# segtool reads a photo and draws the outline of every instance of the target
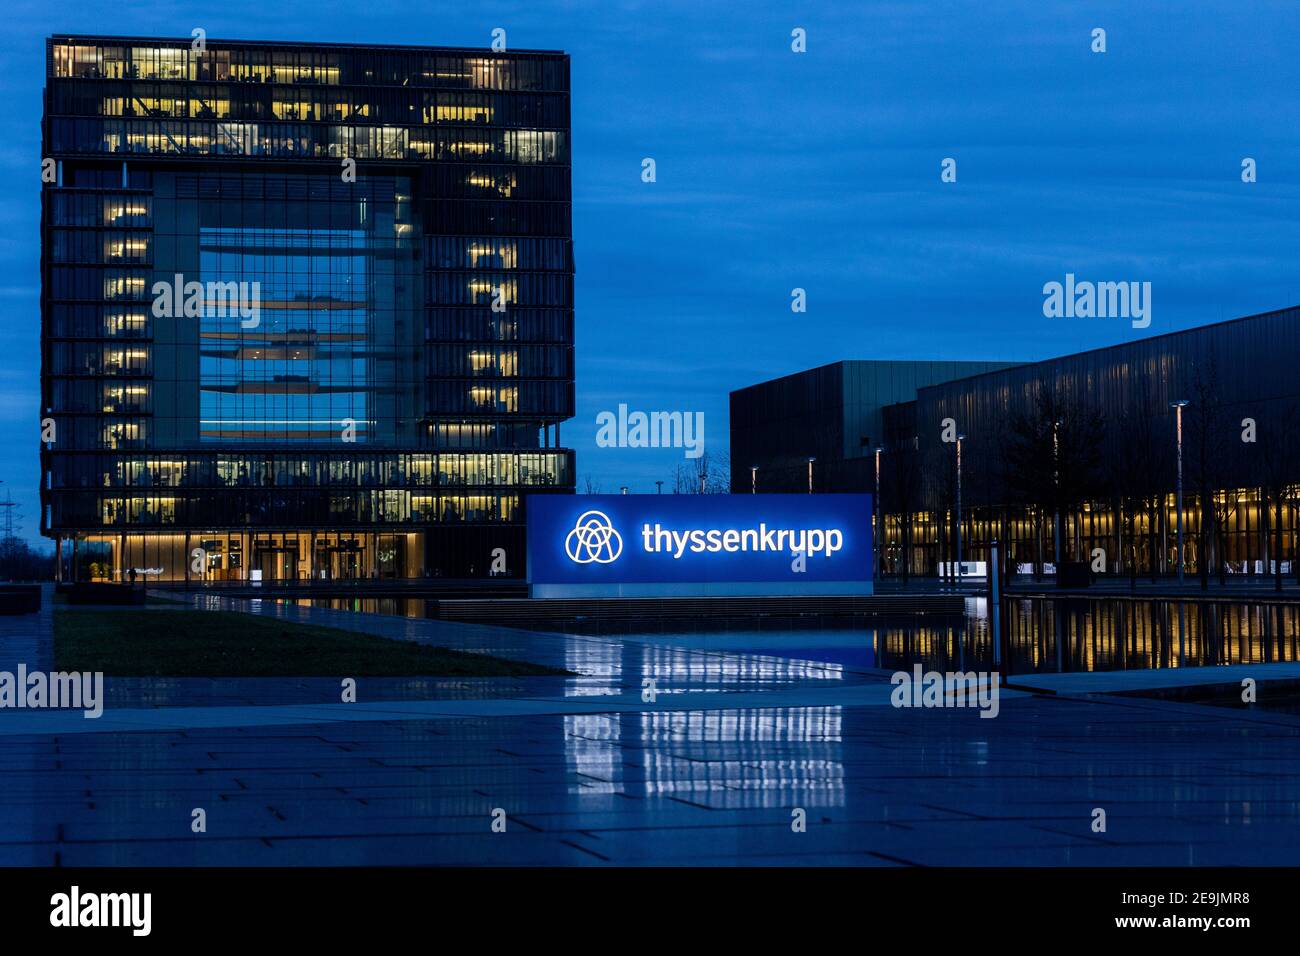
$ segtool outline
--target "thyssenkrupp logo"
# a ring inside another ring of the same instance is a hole
[[[623,544],[621,537],[606,514],[597,510],[589,510],[580,515],[574,528],[568,534],[565,541],[566,553],[571,560],[579,564],[609,564],[614,562],[622,552]]]

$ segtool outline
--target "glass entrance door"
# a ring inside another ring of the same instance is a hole
[[[257,536],[252,543],[253,557],[252,569],[260,570],[263,581],[285,581],[296,580],[300,573],[300,551],[298,537],[294,535],[273,534]]]
[[[330,534],[317,536],[314,568],[315,566],[317,579],[326,580],[355,580],[367,576],[364,545],[361,539]]]
[[[297,554],[296,549],[259,547],[255,551],[255,568],[261,570],[263,581],[281,581],[292,580],[297,577]]]

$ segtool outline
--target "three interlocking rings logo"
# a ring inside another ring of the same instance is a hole
[[[571,560],[579,564],[610,564],[618,558],[623,548],[622,538],[614,528],[608,516],[597,510],[589,510],[580,515],[573,530],[565,538],[565,550]]]

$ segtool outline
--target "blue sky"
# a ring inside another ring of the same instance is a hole
[[[0,45],[0,197],[0,473],[22,508],[26,538],[38,528],[39,142],[44,37],[53,31],[186,36],[199,25],[210,37],[481,45],[501,26],[511,47],[562,49],[572,54],[574,230],[577,265],[577,415],[562,435],[578,452],[578,472],[609,490],[651,491],[683,461],[680,450],[596,448],[596,414],[626,402],[632,409],[703,411],[708,450],[725,452],[730,389],[842,358],[1031,360],[1300,303],[1300,20],[1293,1],[1165,3],[991,2],[878,3],[550,2],[422,3],[257,2],[118,4],[9,2]],[[1153,322],[1140,331],[1119,319],[1044,319],[1042,285],[1069,272],[1082,279],[1151,281]],[[1258,183],[1240,182],[1242,157],[1258,160]],[[807,30],[808,53],[790,51],[790,30]],[[957,159],[957,183],[940,183],[940,162]],[[789,310],[793,287],[807,289],[808,312]],[[1107,31],[1107,53],[1089,50],[1094,27]],[[640,181],[642,158],[657,162],[657,183]]]

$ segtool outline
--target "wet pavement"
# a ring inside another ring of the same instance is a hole
[[[108,705],[99,721],[68,712],[0,710],[0,865],[670,864],[917,865],[1294,865],[1300,855],[1300,717],[1137,698],[1003,692],[997,719],[983,719],[975,709],[895,709],[886,674],[797,657],[798,648],[770,654],[604,637],[578,637],[262,603],[257,612],[561,666],[580,677],[359,680],[357,704],[340,703],[339,682],[327,679],[107,680]],[[0,619],[0,668],[49,666],[49,605],[42,616]],[[196,808],[206,812],[206,833],[191,830]],[[1106,811],[1105,833],[1092,829],[1096,808]],[[201,640],[201,609],[193,632],[177,638]]]

